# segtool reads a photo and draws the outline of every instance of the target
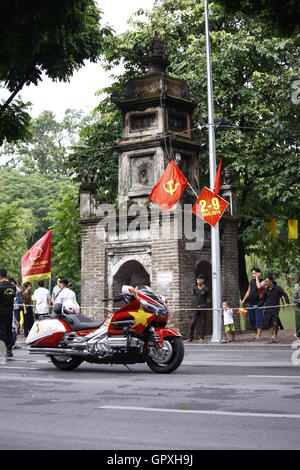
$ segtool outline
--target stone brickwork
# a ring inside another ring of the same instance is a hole
[[[228,300],[230,306],[235,307],[239,306],[239,281],[238,258],[238,247],[237,224],[237,217],[225,217],[224,215],[222,222],[221,231],[222,243],[221,258],[222,280],[222,296],[223,300]],[[240,327],[239,316],[235,313],[235,323],[237,330]]]
[[[94,220],[89,222],[81,220],[82,230],[82,246],[81,287],[81,306],[82,314],[96,319],[105,317],[105,305],[102,300],[107,294],[107,282],[106,284],[107,273],[106,252],[103,239],[104,235],[102,232],[97,229],[97,225]]]

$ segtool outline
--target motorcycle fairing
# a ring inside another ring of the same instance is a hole
[[[35,344],[39,343],[46,338],[52,338],[56,340],[50,344],[59,342],[65,334],[67,330],[65,326],[61,321],[54,319],[48,320],[47,319],[40,321],[36,321],[30,331],[26,339],[26,344]]]
[[[118,322],[123,322],[127,320],[134,322],[130,327],[137,335],[142,335],[144,331],[148,325],[155,317],[155,313],[147,311],[142,305],[140,301],[136,299],[130,302],[125,306],[121,308],[116,312],[110,320],[108,334],[124,334],[123,329],[119,326]]]

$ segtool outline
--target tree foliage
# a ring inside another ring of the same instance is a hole
[[[283,2],[276,0],[216,0],[226,7],[226,12],[233,13],[241,12],[245,15],[255,18],[267,24],[270,29],[275,33],[280,35],[289,36],[292,34],[296,34],[300,32],[299,26],[300,24],[300,5],[298,0],[286,0]]]
[[[9,160],[7,165],[13,168],[17,168],[21,172],[27,174],[36,172],[44,175],[49,174],[66,175],[67,169],[65,163],[67,156],[70,152],[73,145],[78,141],[80,132],[83,127],[87,125],[90,120],[90,116],[84,116],[81,111],[67,109],[63,119],[59,122],[52,111],[45,110],[39,115],[31,121],[30,132],[30,136],[27,141],[18,142],[17,144],[11,144],[5,143],[2,148],[2,156]]]
[[[27,250],[27,239],[31,237],[35,229],[36,222],[30,209],[24,209],[19,202],[13,202],[10,204],[2,203],[0,206],[0,266],[6,268],[10,276],[20,279],[21,262],[21,258]]]
[[[80,294],[80,274],[81,230],[79,223],[79,185],[75,183],[68,183],[62,187],[56,200],[52,201],[48,217],[49,224],[53,232],[53,264],[52,273],[56,278],[60,275],[64,275],[71,281],[76,292]]]
[[[12,143],[18,141],[25,141],[29,139],[30,133],[29,129],[31,120],[29,113],[27,111],[30,105],[25,103],[19,100],[17,100],[1,111],[0,112],[0,146],[2,145],[5,139],[7,143]]]
[[[60,191],[61,185],[68,179],[64,178],[59,179],[54,175],[43,175],[36,173],[25,175],[14,169],[6,168],[0,169],[0,200],[8,205],[14,202],[18,202],[21,207],[31,211],[32,217],[35,222],[35,229],[31,236],[26,238],[28,247],[43,235],[48,229],[48,222],[46,218],[48,214],[51,203],[57,199]]]
[[[18,0],[0,0],[0,27],[1,31],[0,48],[0,78],[11,94],[0,108],[0,145],[5,137],[10,141],[15,141],[25,136],[28,123],[28,114],[23,110],[24,106],[19,102],[12,105],[12,101],[24,85],[38,84],[41,79],[43,71],[52,80],[68,81],[73,72],[83,66],[85,60],[97,61],[101,55],[103,38],[105,34],[111,34],[110,28],[106,27],[100,28],[100,13],[93,0],[32,0],[28,2],[22,2]],[[13,133],[12,121],[19,132]]]
[[[53,259],[52,264],[53,276],[62,273],[62,267],[68,276],[78,284],[80,277],[80,251],[77,238],[80,228],[78,224],[79,214],[79,205],[78,186],[74,184],[65,164],[65,160],[72,146],[78,140],[81,128],[91,120],[89,116],[84,117],[80,111],[67,110],[62,121],[58,122],[51,111],[45,111],[31,122],[31,133],[29,141],[16,144],[4,144],[2,152],[2,158],[6,157],[10,161],[0,169],[0,199],[4,204],[5,209],[0,213],[2,222],[2,236],[0,227],[0,237],[10,249],[3,251],[0,243],[0,260],[15,276],[20,277],[20,259],[29,247],[45,234],[53,224]],[[66,258],[61,253],[64,249]],[[65,239],[60,241],[64,233]],[[6,226],[6,233],[3,232]]]
[[[50,0],[23,2],[16,0],[0,0],[1,14],[0,27],[2,32],[0,46],[0,79],[4,81],[8,89],[12,92],[22,84],[37,84],[41,79],[42,70],[52,79],[66,81],[79,68],[84,64],[84,60],[96,61],[99,57],[101,50],[103,33],[108,30],[100,30],[100,14],[93,0]]]
[[[11,274],[19,278],[21,258],[28,249],[51,228],[53,232],[52,269],[53,276],[64,275],[70,278],[78,288],[80,277],[80,236],[81,230],[78,223],[79,217],[79,185],[66,178],[58,178],[54,175],[43,175],[36,173],[22,175],[16,169],[4,168],[0,172],[0,198],[3,202],[0,208],[0,265],[6,267]]]
[[[67,165],[77,176],[79,180],[84,171],[93,172],[99,193],[103,200],[114,202],[117,194],[118,180],[118,155],[116,149],[116,141],[121,135],[122,124],[121,121],[121,115],[113,103],[107,98],[103,100],[95,111],[94,122],[83,129],[79,143],[74,148],[73,152],[68,156]],[[115,87],[105,90],[112,91]]]

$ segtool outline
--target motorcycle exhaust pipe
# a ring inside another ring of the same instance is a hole
[[[56,355],[54,356],[66,355],[79,357],[83,357],[84,358],[90,356],[89,352],[83,351],[78,351],[71,349],[51,348],[44,348],[30,347],[28,348],[29,354],[33,354]]]

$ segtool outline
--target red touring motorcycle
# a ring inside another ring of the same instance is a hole
[[[35,322],[26,340],[31,354],[44,354],[49,357],[56,367],[63,370],[72,370],[79,366],[83,361],[100,364],[124,364],[145,363],[156,373],[170,373],[176,370],[183,361],[184,349],[182,338],[179,332],[166,326],[168,319],[168,310],[165,299],[161,296],[154,293],[150,288],[145,286],[134,289],[130,286],[123,286],[121,295],[109,300],[120,301],[125,301],[126,305],[120,308],[108,319],[95,323],[85,317],[78,315],[64,313],[64,307],[56,317]]]

